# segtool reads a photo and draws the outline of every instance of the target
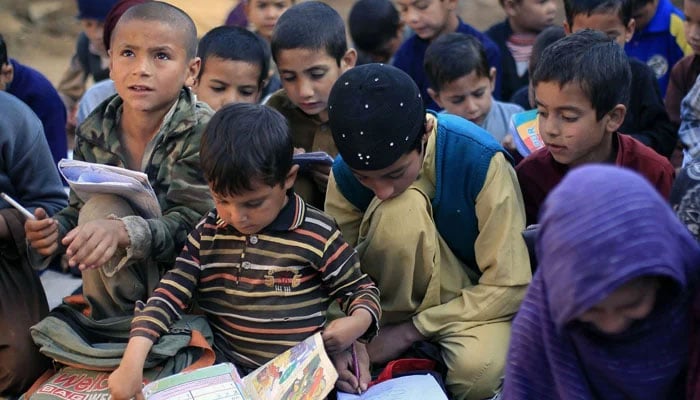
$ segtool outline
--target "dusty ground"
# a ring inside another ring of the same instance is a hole
[[[79,24],[75,18],[76,12],[75,0],[0,0],[0,31],[7,42],[10,56],[41,71],[55,84],[68,64],[74,45],[74,39],[79,31]],[[224,22],[229,9],[236,4],[238,0],[167,0],[186,10],[197,21],[199,33],[204,32]],[[464,20],[480,29],[484,29],[504,16],[496,0],[461,0],[461,14]],[[324,0],[333,6],[345,17],[353,0]]]

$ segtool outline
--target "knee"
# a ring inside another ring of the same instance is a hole
[[[458,358],[448,366],[448,370],[446,378],[446,386],[455,399],[487,399],[493,397],[502,383],[505,365],[505,355],[495,354],[488,352],[479,353],[471,352]]]
[[[99,194],[91,197],[88,201],[84,203],[80,210],[78,225],[95,220],[105,218],[111,215],[118,217],[122,217],[135,214],[135,212],[126,200],[119,196],[108,194]]]

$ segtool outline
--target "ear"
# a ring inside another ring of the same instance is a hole
[[[298,164],[294,164],[290,169],[286,177],[285,176],[284,187],[285,191],[290,189],[293,187],[297,177],[299,169],[299,165]]]
[[[616,132],[620,128],[624,121],[626,113],[626,106],[622,104],[618,104],[610,111],[605,115],[609,118],[605,125],[607,132]]]
[[[8,61],[8,63],[1,66],[0,67],[0,83],[2,83],[2,86],[6,87],[8,85],[13,81],[14,77],[14,67],[11,62]]]
[[[505,14],[506,12],[507,17],[514,17],[516,16],[518,12],[517,7],[517,3],[513,0],[504,0],[503,3],[503,7]]]
[[[114,80],[113,71],[113,61],[112,59],[113,51],[111,48],[107,51],[109,62],[109,75],[110,79]]]
[[[243,0],[244,4],[244,14],[246,15],[246,19],[248,19],[250,15],[250,6],[251,8],[250,1],[248,0]]]
[[[425,127],[425,131],[423,136],[423,140],[427,142],[434,129],[435,125],[435,119],[433,118],[426,118]]]
[[[458,0],[443,0],[447,2],[447,9],[451,11],[456,11],[458,7]]]
[[[490,89],[491,93],[495,90],[495,86],[496,82],[497,71],[495,67],[491,67],[489,70],[489,76],[488,76],[490,83]]]
[[[201,67],[201,61],[200,57],[195,57],[190,60],[188,65],[184,85],[190,87],[194,86],[196,80],[199,74],[199,71]]]
[[[634,34],[635,33],[636,23],[635,19],[631,18],[626,27],[625,34],[625,43],[629,42]]]
[[[357,51],[353,48],[349,48],[344,55],[341,60],[341,66],[340,64],[341,73],[346,71],[351,68],[355,66],[357,59]]]
[[[572,34],[572,28],[567,21],[564,21],[563,23],[563,27],[566,35],[568,36],[568,35]]]
[[[440,108],[444,108],[444,107],[440,99],[440,97],[439,92],[429,87],[427,90],[428,93],[431,98],[437,103]]]

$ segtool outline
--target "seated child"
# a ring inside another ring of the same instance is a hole
[[[519,105],[494,100],[492,94],[495,86],[496,72],[495,67],[489,67],[484,48],[474,36],[458,33],[452,33],[441,36],[432,42],[425,53],[425,68],[429,83],[428,93],[435,102],[448,113],[460,116],[482,127],[510,151],[516,151],[511,136],[508,132],[512,115],[524,111]]]
[[[500,0],[499,2],[506,15],[505,20],[490,27],[485,34],[498,45],[501,55],[501,65],[495,67],[502,72],[501,98],[507,100],[520,88],[528,85],[528,66],[533,46],[537,35],[545,29],[554,24],[557,11],[557,2],[553,0]]]
[[[670,157],[676,146],[677,138],[676,130],[669,119],[653,73],[650,68],[637,59],[629,58],[629,62],[631,70],[631,90],[624,121],[619,131],[629,135],[650,147],[663,156]],[[631,4],[629,0],[565,0],[566,20],[564,24],[567,34],[587,28],[597,30],[607,35],[622,47],[629,41],[634,32],[634,20],[632,19]]]
[[[201,132],[212,114],[211,109],[203,103],[197,103],[189,88],[198,74],[199,60],[195,55],[197,42],[196,29],[191,19],[179,9],[166,3],[154,1],[129,8],[120,19],[112,35],[111,50],[111,69],[118,95],[98,107],[78,129],[74,159],[134,169],[146,173],[162,210],[162,217],[146,219],[136,214],[128,203],[115,195],[96,196],[85,202],[71,192],[69,206],[50,219],[41,207],[35,211],[36,221],[27,221],[25,227],[35,265],[39,267],[56,254],[65,253],[71,266],[82,270],[83,293],[91,308],[91,316],[95,319],[132,314],[136,301],[147,299],[164,272],[170,269],[189,232],[212,204],[205,181],[199,169],[199,151]]]
[[[198,305],[208,318],[215,333],[214,345],[218,362],[231,362],[244,371],[251,371],[321,329],[326,350],[331,354],[346,351],[357,338],[370,339],[376,334],[380,317],[379,292],[373,282],[361,272],[357,252],[344,241],[334,221],[322,212],[307,205],[292,189],[299,166],[292,163],[293,147],[287,122],[279,112],[264,106],[251,104],[233,104],[223,108],[214,115],[202,137],[201,155],[202,167],[216,205],[197,225],[191,233],[173,269],[165,275],[143,310],[134,316],[130,339],[123,360],[109,378],[110,391],[115,399],[128,399],[140,392],[144,362],[150,348],[196,297]],[[331,301],[339,301],[347,316],[327,324],[326,313]]]
[[[295,149],[302,152],[323,151],[335,157],[337,150],[328,125],[328,96],[332,86],[343,72],[355,65],[357,55],[354,49],[348,49],[344,23],[339,14],[328,5],[318,1],[305,1],[292,7],[280,17],[272,37],[272,53],[281,77],[283,88],[270,98],[267,105],[281,112],[289,122]],[[306,202],[322,209],[329,171],[329,167],[319,166],[299,177],[295,190]]]
[[[398,0],[396,1],[402,20],[415,32],[401,46],[395,55],[393,65],[410,75],[421,90],[421,94],[427,108],[436,111],[440,111],[439,107],[429,96],[427,90],[429,85],[424,67],[424,58],[425,52],[430,43],[441,35],[453,32],[458,32],[475,36],[484,46],[487,56],[489,66],[497,68],[497,78],[495,82],[494,97],[500,99],[501,90],[502,72],[498,69],[501,64],[501,55],[497,45],[487,36],[461,20],[457,14],[458,0],[424,0],[420,1],[408,0]]]
[[[668,160],[632,137],[618,132],[625,117],[630,88],[631,74],[628,59],[621,47],[602,33],[586,29],[572,34],[552,44],[545,49],[531,77],[539,116],[539,131],[545,146],[535,152],[519,163],[516,169],[524,200],[528,224],[536,223],[540,207],[548,193],[557,185],[570,169],[588,163],[610,163],[629,168],[645,176],[664,197],[668,198],[675,172]]]
[[[261,94],[268,77],[270,54],[269,46],[264,40],[253,33],[242,28],[225,26],[221,26],[213,29],[203,36],[199,42],[198,49],[198,57],[202,60],[199,74],[193,86],[193,90],[200,100],[208,104],[212,109],[217,110],[229,103],[258,103],[261,98]]]
[[[681,121],[680,114],[681,101],[690,90],[694,84],[700,72],[700,1],[696,0],[684,0],[683,5],[683,12],[685,16],[684,31],[686,40],[692,50],[691,54],[687,55],[675,64],[670,72],[668,85],[665,98],[666,109],[671,120],[678,127]]]
[[[376,282],[381,292],[382,316],[380,334],[367,345],[368,358],[359,357],[361,368],[368,368],[367,361],[379,365],[400,357],[416,343],[429,340],[439,347],[446,368],[446,386],[454,399],[483,399],[493,397],[501,382],[510,332],[510,321],[517,310],[531,278],[529,258],[521,232],[524,228],[524,211],[515,173],[503,148],[484,130],[460,117],[444,113],[425,113],[418,87],[406,73],[387,64],[367,64],[349,70],[339,78],[329,95],[329,113],[332,132],[342,158],[336,158],[328,187],[326,209],[338,222],[346,240],[357,247],[363,270]],[[355,388],[355,379],[349,376],[350,387]],[[356,345],[362,355],[366,346]]]
[[[694,160],[700,159],[700,76],[683,100],[681,104],[681,123],[678,134],[684,147],[684,165]]]
[[[537,244],[538,269],[513,324],[504,384],[504,399],[684,399],[690,337],[690,308],[700,276],[700,246],[675,216],[667,202],[649,182],[633,171],[612,166],[597,165],[578,168],[570,172],[548,197],[543,207]]]
[[[40,72],[17,61],[8,57],[7,46],[2,35],[0,33],[0,90],[4,90],[20,99],[32,109],[42,122],[44,134],[48,143],[51,154],[55,164],[67,155],[66,116],[66,110],[60,97],[50,81]]]
[[[394,55],[403,41],[404,35],[404,26],[394,5],[390,0],[358,0],[353,4],[348,17],[348,26],[353,43],[358,51],[358,58],[366,58],[366,62],[391,63]]]

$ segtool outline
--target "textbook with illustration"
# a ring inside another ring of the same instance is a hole
[[[336,400],[423,400],[427,399],[434,400],[449,400],[438,383],[433,376],[429,374],[423,375],[411,375],[394,378],[387,380],[372,386],[366,391],[359,395],[339,392]]]
[[[234,365],[230,363],[219,364],[189,372],[173,375],[150,383],[144,387],[143,392],[147,400],[216,400],[220,399],[235,400],[277,400],[290,399],[323,400],[333,388],[338,376],[336,371],[325,351],[320,333],[317,333],[283,353],[243,378],[239,374]]]
[[[544,143],[539,132],[539,123],[537,109],[531,110],[514,114],[511,118],[510,131],[513,137],[518,152],[524,157],[526,157],[533,152],[544,146]]]
[[[76,160],[63,159],[58,162],[59,170],[69,185],[72,191],[84,202],[88,201],[95,194],[112,194],[120,196],[127,200],[137,213],[144,218],[159,218],[162,214],[161,209],[154,191],[151,186],[147,176],[143,172],[107,165]]]

